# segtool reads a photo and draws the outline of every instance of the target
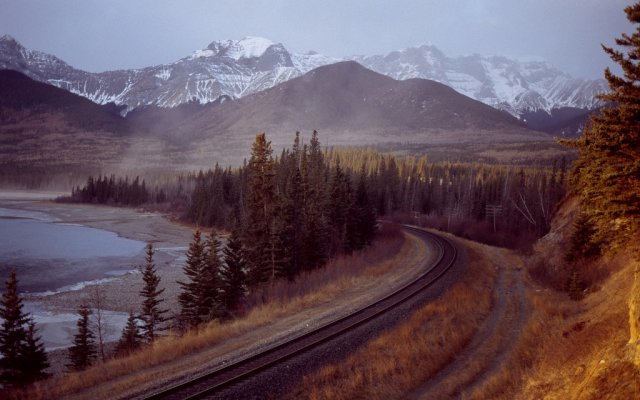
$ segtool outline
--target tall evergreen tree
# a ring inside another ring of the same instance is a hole
[[[160,297],[163,293],[165,289],[159,289],[160,278],[157,273],[153,259],[154,251],[152,243],[148,243],[146,247],[146,252],[145,265],[142,271],[142,277],[144,284],[140,292],[143,299],[140,317],[139,317],[142,322],[142,333],[145,341],[149,343],[153,342],[157,335],[157,332],[167,329],[163,324],[169,319],[166,316],[168,309],[162,309],[160,305],[164,300]]]
[[[241,304],[245,294],[246,279],[246,266],[245,251],[240,236],[239,230],[234,227],[223,251],[225,267],[221,270],[222,290],[222,297],[225,308],[228,312],[232,314],[237,311]]]
[[[585,130],[583,136],[573,143],[579,150],[579,159],[574,163],[573,174],[574,182],[581,197],[582,212],[586,213],[596,228],[596,238],[605,242],[613,249],[621,248],[640,231],[640,2],[624,9],[629,21],[637,27],[632,35],[623,34],[616,42],[621,51],[603,45],[604,50],[621,68],[624,76],[617,76],[606,67],[605,76],[611,91],[598,97],[609,105],[604,107],[600,115],[595,116]]]
[[[370,201],[367,189],[366,175],[362,168],[355,195],[355,199],[351,213],[351,220],[350,229],[348,229],[349,248],[352,250],[358,250],[372,243],[376,230],[376,216],[374,208]]]
[[[14,269],[10,273],[9,278],[5,283],[5,288],[0,305],[0,318],[2,318],[2,327],[0,331],[0,367],[0,380],[5,384],[19,384],[23,379],[23,372],[21,368],[23,347],[27,334],[24,326],[28,321],[28,315],[23,312],[23,307],[22,298],[18,295],[16,273]]]
[[[252,147],[252,153],[248,167],[248,191],[246,200],[247,206],[247,216],[244,229],[247,260],[251,282],[257,284],[267,282],[278,277],[280,271],[276,270],[273,240],[273,232],[275,216],[275,209],[277,205],[274,163],[272,155],[271,143],[266,140],[266,135],[262,133],[257,135]]]
[[[130,354],[141,346],[143,338],[138,327],[134,313],[130,312],[128,317],[127,322],[122,332],[121,337],[116,346],[115,353],[121,356]]]
[[[97,350],[95,340],[95,336],[89,326],[89,318],[91,311],[88,306],[82,304],[78,310],[79,318],[77,322],[77,332],[74,336],[73,344],[68,351],[68,356],[70,363],[67,365],[70,369],[78,371],[85,369],[92,364],[93,360],[96,358]]]
[[[201,298],[198,302],[200,319],[204,322],[224,317],[225,311],[220,296],[219,290],[221,285],[220,279],[220,275],[222,267],[221,254],[221,243],[213,229],[205,242],[205,250],[204,261],[198,282],[200,286],[199,295]]]
[[[599,98],[609,104],[602,109],[601,114],[592,118],[582,137],[572,144],[578,148],[579,155],[572,172],[574,185],[580,195],[581,209],[595,228],[593,239],[613,251],[625,248],[630,241],[637,240],[640,234],[640,1],[625,8],[626,17],[635,27],[635,32],[630,35],[624,33],[615,41],[621,50],[602,46],[611,59],[621,67],[624,76],[616,76],[609,68],[604,69],[606,78],[610,91]],[[635,245],[633,283],[629,300],[630,343],[636,346],[634,363],[640,366],[640,249]]]
[[[304,216],[302,230],[302,248],[303,268],[313,269],[325,263],[330,250],[329,246],[330,236],[325,206],[326,200],[327,182],[325,178],[327,169],[319,140],[317,131],[314,130],[309,144],[308,151],[303,152],[301,158],[301,174],[304,198]]]
[[[353,199],[351,185],[349,177],[343,172],[338,159],[338,162],[334,169],[330,189],[330,196],[327,203],[328,211],[327,213],[329,218],[331,229],[331,255],[335,255],[342,251],[350,251],[347,234],[347,228],[349,220],[352,216],[348,213],[352,210],[352,203]]]
[[[183,269],[185,275],[188,280],[187,282],[177,281],[182,290],[178,297],[178,300],[181,308],[180,315],[180,324],[186,329],[198,326],[202,322],[199,314],[201,297],[201,287],[200,280],[205,259],[205,248],[201,236],[201,232],[197,229],[193,234],[193,239],[189,246],[186,256],[186,263]]]

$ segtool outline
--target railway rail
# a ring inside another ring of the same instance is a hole
[[[350,314],[290,340],[233,363],[202,374],[188,380],[148,395],[145,399],[149,400],[170,399],[199,399],[213,397],[218,393],[287,360],[348,332],[380,316],[393,308],[403,304],[434,284],[453,266],[457,257],[456,247],[447,239],[439,235],[411,226],[404,226],[404,229],[435,244],[438,255],[423,273],[403,287],[375,302]]]

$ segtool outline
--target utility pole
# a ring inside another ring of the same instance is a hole
[[[497,216],[501,216],[503,211],[502,205],[487,205],[486,208],[486,216],[493,219],[493,228],[495,234],[496,232],[496,218]]]

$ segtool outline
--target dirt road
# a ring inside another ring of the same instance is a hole
[[[492,310],[479,329],[467,347],[448,365],[407,397],[411,399],[432,399],[463,398],[467,395],[473,393],[474,389],[492,375],[505,360],[519,336],[528,314],[521,261],[517,256],[507,250],[486,246],[479,246],[482,250],[493,262],[498,271],[498,279],[494,289]]]

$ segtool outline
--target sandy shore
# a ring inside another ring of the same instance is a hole
[[[165,300],[164,306],[173,312],[177,311],[177,303],[176,299],[179,288],[176,281],[183,278],[182,270],[184,256],[193,231],[189,228],[172,222],[163,215],[130,209],[94,205],[54,203],[50,201],[61,193],[38,192],[0,191],[0,207],[45,214],[53,218],[57,223],[74,224],[90,227],[112,232],[123,238],[152,243],[156,249],[155,260],[157,269],[161,279],[160,286],[166,289],[164,294]],[[65,342],[70,343],[75,332],[75,319],[70,317],[82,303],[90,303],[98,289],[105,296],[104,307],[110,313],[112,338],[117,338],[124,323],[124,315],[130,311],[137,312],[141,301],[139,294],[142,284],[141,276],[135,267],[144,264],[144,252],[130,258],[99,257],[91,260],[93,268],[111,272],[111,274],[98,280],[84,279],[80,274],[76,279],[75,290],[67,290],[52,294],[25,294],[26,309],[32,310],[44,340],[48,348],[64,347]],[[56,276],[48,276],[44,278],[55,282]],[[29,280],[26,276],[18,279]],[[28,273],[27,269],[18,273]]]

